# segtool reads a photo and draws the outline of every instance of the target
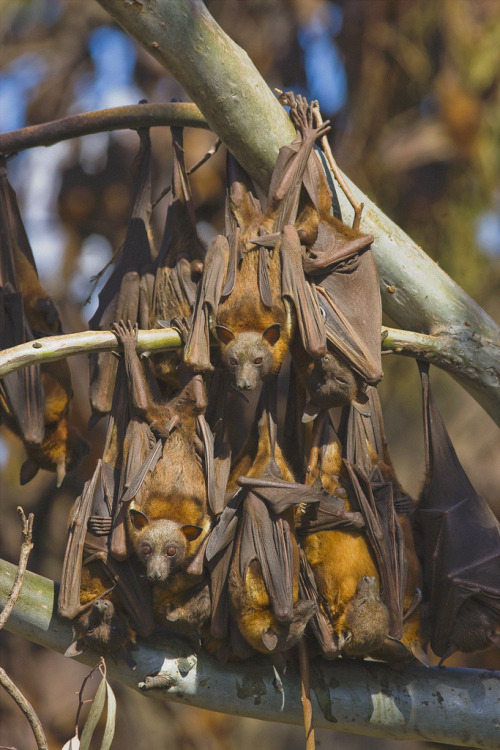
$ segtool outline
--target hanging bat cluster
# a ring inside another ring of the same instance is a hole
[[[280,151],[267,196],[258,191],[229,153],[225,229],[205,252],[198,238],[184,159],[182,130],[174,127],[172,191],[161,245],[157,252],[149,226],[151,149],[148,130],[140,130],[133,208],[123,250],[102,293],[90,327],[115,332],[120,358],[107,353],[92,356],[90,371],[91,424],[106,415],[107,429],[103,455],[72,509],[58,611],[73,621],[75,638],[66,653],[73,656],[88,648],[132,662],[131,652],[136,636],[149,636],[155,628],[184,637],[225,661],[266,654],[280,670],[296,646],[327,658],[372,658],[398,663],[417,659],[425,663],[428,642],[443,660],[456,649],[471,651],[500,641],[499,525],[485,503],[475,494],[456,457],[429,391],[427,373],[422,369],[427,461],[426,484],[417,508],[399,485],[389,456],[376,386],[381,378],[381,308],[377,273],[370,247],[373,237],[342,224],[316,142],[330,127],[317,121],[315,106],[289,93],[283,96],[298,135]],[[2,380],[0,395],[2,420],[22,437],[31,463],[58,470],[74,464],[83,450],[68,426],[69,376],[60,365],[57,376],[43,364]],[[60,330],[58,314],[39,285],[34,262],[2,163],[2,345],[7,346]],[[173,324],[185,343],[183,351],[137,356],[137,329]],[[243,429],[244,391],[261,390],[252,424],[241,449],[234,446],[235,429]],[[467,551],[459,544],[461,524],[471,531]],[[342,406],[340,422],[335,429],[330,410]],[[284,394],[287,408],[277,408]]]

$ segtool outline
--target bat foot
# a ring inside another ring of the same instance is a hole
[[[138,688],[143,691],[145,691],[153,689],[168,690],[175,686],[176,682],[172,678],[160,673],[160,674],[146,676],[145,680],[138,683]]]

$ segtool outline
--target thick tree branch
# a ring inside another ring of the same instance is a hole
[[[381,663],[340,660],[330,663],[315,659],[311,665],[311,692],[314,726],[393,739],[417,739],[463,746],[497,749],[500,745],[500,728],[498,720],[498,698],[500,687],[500,672],[465,669],[410,667],[396,671]],[[222,665],[204,653],[192,654],[188,646],[173,640],[161,641],[140,641],[134,655],[137,667],[133,671],[122,661],[115,665],[111,659],[107,666],[109,675],[134,688],[149,674],[161,672],[171,682],[171,688],[154,694],[163,698],[222,712],[286,723],[302,724],[301,693],[298,669],[291,663],[283,679],[283,692],[276,686],[274,673],[269,659],[261,658],[241,663]],[[22,592],[5,627],[10,631],[63,654],[72,639],[71,625],[56,614],[57,585],[42,577],[27,572]],[[0,607],[7,597],[16,573],[16,567],[0,560]],[[79,660],[92,665],[96,663],[96,654],[83,655]]]
[[[140,3],[126,3],[121,0],[99,0],[100,4],[179,81],[205,116],[211,128],[228,146],[252,178],[263,187],[267,185],[280,147],[292,139],[294,130],[286,114],[245,53],[222,30],[210,15],[201,0],[146,0]],[[452,336],[464,362],[469,364],[462,369],[449,368],[453,375],[478,401],[496,421],[500,423],[500,329],[478,305],[456,284],[396,225],[389,219],[354,185],[346,179],[356,200],[365,204],[361,227],[375,237],[373,248],[379,270],[384,309],[400,327],[428,334],[448,334]],[[340,189],[339,198],[346,221],[351,222],[352,208]]]
[[[122,129],[134,129],[161,126],[178,126],[208,128],[207,123],[197,106],[191,103],[150,104],[145,103],[101,110],[68,116],[59,120],[27,127],[0,135],[0,154],[7,155],[25,149],[43,146],[49,146],[64,140],[100,132]]]

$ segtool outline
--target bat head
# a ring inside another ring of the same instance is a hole
[[[74,626],[76,639],[68,648],[65,653],[66,656],[76,656],[88,649],[104,654],[115,654],[129,643],[131,639],[131,632],[128,626],[117,613],[114,604],[108,599],[98,599],[75,621]]]
[[[303,421],[308,421],[316,416],[318,411],[346,405],[355,400],[361,403],[366,403],[367,399],[363,389],[363,381],[341,358],[329,350],[325,356],[314,361],[309,368],[307,378],[307,388],[310,394],[310,400],[306,408]]]
[[[134,540],[134,547],[137,555],[146,568],[147,579],[154,583],[164,583],[174,574],[186,570],[191,553],[189,543],[197,539],[203,531],[202,527],[178,522],[163,518],[150,520],[142,511],[131,508],[129,514],[132,525],[138,533]]]
[[[279,324],[272,324],[261,333],[253,331],[242,332],[235,335],[230,329],[219,325],[215,326],[215,332],[221,345],[222,357],[225,365],[231,373],[234,385],[240,390],[253,390],[264,380],[274,374],[274,364],[273,347],[280,338],[281,328]]]
[[[344,644],[348,647],[347,652],[352,655],[358,654],[363,655],[381,646],[387,637],[389,630],[389,612],[380,597],[378,584],[374,576],[364,576],[359,580],[355,593],[346,608],[345,615],[345,623]]]

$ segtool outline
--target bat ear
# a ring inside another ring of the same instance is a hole
[[[38,472],[39,468],[38,466],[32,459],[28,458],[24,462],[21,467],[20,474],[20,484],[24,485],[33,479]]]
[[[270,346],[274,346],[279,339],[281,334],[281,328],[279,324],[273,324],[264,330],[262,335],[262,339],[267,342]]]
[[[64,460],[59,462],[58,462],[56,467],[57,487],[59,488],[61,485],[65,477],[66,473],[66,466]]]
[[[133,508],[129,508],[129,514],[133,525],[136,530],[140,531],[144,528],[149,524],[149,518],[143,512]]]
[[[228,346],[235,338],[234,333],[229,329],[224,326],[215,325],[215,331],[216,335],[220,342]]]
[[[198,538],[203,530],[203,528],[199,526],[193,525],[185,525],[181,527],[181,530],[185,536],[188,541],[193,541]]]
[[[276,646],[278,641],[278,637],[276,633],[270,629],[266,630],[268,631],[263,631],[261,634],[262,641],[267,650],[272,651],[274,650]]]
[[[367,395],[364,387],[358,387],[357,394],[355,400],[358,404],[365,405],[369,400],[368,395]]]
[[[320,411],[319,407],[318,407],[311,403],[307,403],[305,407],[302,417],[302,422],[305,423],[312,421],[316,418]]]
[[[81,654],[86,650],[85,647],[80,640],[76,640],[65,650],[64,656],[69,657],[73,657],[77,656]]]

